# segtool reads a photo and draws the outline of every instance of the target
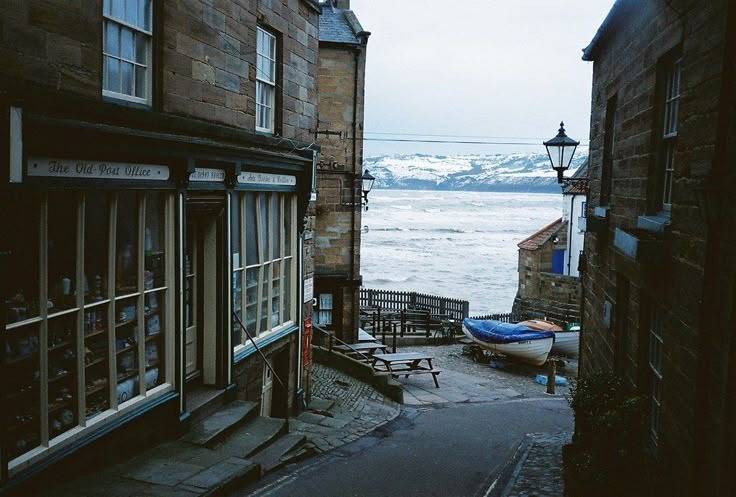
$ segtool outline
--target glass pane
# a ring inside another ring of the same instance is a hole
[[[246,192],[245,197],[246,206],[245,204],[246,248],[246,265],[249,266],[259,263],[257,239],[257,226],[256,222],[257,218],[257,211],[255,194]]]
[[[111,15],[112,10],[111,7],[111,3],[115,0],[104,0],[103,5],[104,12],[103,10],[104,15]]]
[[[259,268],[251,268],[246,271],[246,306],[245,323],[246,327],[251,334],[255,336],[256,328],[258,293],[258,284]],[[243,343],[245,343],[245,336],[243,339]]]
[[[128,95],[133,95],[134,73],[134,67],[132,63],[121,62],[122,75],[122,84],[121,93]]]
[[[281,236],[281,230],[282,222],[280,204],[280,195],[274,192],[271,196],[271,223],[272,245],[272,258],[276,259],[281,257],[281,246],[280,242]]]
[[[107,62],[107,76],[105,88],[107,90],[115,92],[120,93],[120,62],[116,59],[106,58]]]
[[[85,281],[83,281],[84,287],[85,303],[97,302],[108,297],[108,266],[109,210],[109,203],[107,194],[99,191],[95,191],[85,194],[85,225],[84,238],[85,248],[84,275]]]
[[[233,271],[232,288],[232,311],[245,325],[242,306],[242,283],[243,271]],[[241,334],[242,332],[240,324],[234,316],[232,319],[232,346],[238,346],[241,342]]]
[[[231,197],[231,241],[232,265],[234,269],[242,266],[243,261],[241,257],[241,221],[240,216],[241,212],[240,201],[241,198],[239,194],[235,193]]]
[[[135,96],[139,98],[147,98],[147,68],[139,66],[136,66],[135,69]]]
[[[124,0],[111,0],[112,4],[112,16],[123,21],[124,17]]]
[[[259,242],[262,262],[271,260],[270,251],[268,244],[269,239],[268,234],[268,226],[269,228],[267,212],[268,208],[267,198],[265,193],[259,193],[259,199],[258,206],[260,210],[260,221]]]
[[[260,315],[259,334],[269,330],[269,322],[268,315],[270,298],[269,297],[269,289],[268,280],[270,277],[270,272],[268,266],[263,269],[263,284],[261,289],[260,308]]]
[[[108,55],[112,55],[119,56],[120,52],[119,25],[113,22],[105,21],[105,30],[104,34],[105,40],[105,51]]]
[[[135,36],[135,61],[141,64],[147,65],[147,54],[148,40],[147,36],[140,33],[136,33]]]
[[[152,30],[151,29],[151,0],[138,0],[139,14],[138,12],[139,27],[148,31]]]
[[[137,297],[133,297],[116,302],[115,328],[115,341],[117,384],[117,394],[118,404],[122,404],[139,394],[138,340]]]
[[[8,452],[8,459],[13,459],[40,445],[40,415],[39,408],[41,400],[39,381],[40,362],[39,357],[39,324],[32,324],[7,331],[6,360],[4,379],[7,390],[7,402],[6,406],[7,418],[4,430],[6,434],[6,448]]]
[[[166,285],[165,276],[165,257],[164,246],[165,240],[164,195],[159,192],[150,192],[146,194],[146,210],[145,219],[144,242],[145,265],[144,269],[144,290],[162,287]]]
[[[283,263],[284,268],[283,270],[284,274],[283,283],[283,302],[282,306],[283,312],[283,323],[292,320],[291,311],[291,269],[292,259],[286,259]]]
[[[75,195],[67,192],[53,192],[48,195],[48,300],[48,314],[76,307],[76,279],[77,200]]]
[[[53,438],[67,431],[78,424],[78,417],[77,412],[78,400],[76,346],[76,332],[77,312],[49,319],[48,326],[48,409],[49,438]]]
[[[5,243],[10,252],[7,265],[8,284],[4,285],[6,289],[5,300],[6,320],[8,324],[39,316],[39,218],[40,204],[37,196],[23,191],[22,195],[4,193],[2,198],[3,212],[13,212],[13,215],[4,216],[5,229],[13,236],[6,236]]]
[[[164,382],[163,368],[165,356],[164,323],[165,316],[164,308],[166,289],[146,294],[144,298],[145,304],[144,310],[145,320],[145,362],[146,370],[145,377],[146,389],[149,390]]]
[[[134,26],[138,26],[138,0],[125,0],[125,22]],[[124,1],[120,0],[118,1]]]
[[[280,270],[280,263],[275,261],[272,265],[273,270],[272,283],[271,306],[271,326],[273,327],[277,326],[281,323],[280,306],[281,301],[280,296],[281,287],[280,286],[281,281]]]
[[[138,204],[136,194],[132,192],[123,192],[118,195],[116,241],[116,295],[123,295],[137,291],[138,251]]]
[[[284,244],[284,256],[288,256],[292,255],[292,239],[293,235],[292,231],[293,227],[291,201],[292,203],[292,196],[288,195],[284,195],[284,237],[285,235]]]
[[[135,49],[134,42],[134,32],[127,28],[121,28],[121,44],[120,48],[121,52],[121,58],[128,60],[134,60]]]
[[[88,420],[110,408],[109,402],[108,331],[108,305],[100,305],[87,310],[84,315],[84,346],[86,409],[85,415]]]

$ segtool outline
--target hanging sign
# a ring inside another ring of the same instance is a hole
[[[271,174],[267,173],[241,172],[237,178],[238,183],[243,184],[269,185],[282,186],[292,186],[296,185],[296,177],[289,175]]]
[[[224,182],[225,178],[225,170],[221,169],[207,168],[195,168],[194,172],[190,173],[189,180],[191,182]]]
[[[169,179],[169,170],[167,166],[143,164],[59,159],[37,158],[30,158],[27,164],[27,176],[32,177],[45,177],[79,179],[137,180],[152,181],[163,181]]]

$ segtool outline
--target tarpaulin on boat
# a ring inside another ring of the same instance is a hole
[[[508,343],[526,340],[531,340],[555,337],[554,333],[550,331],[535,331],[523,325],[492,320],[477,320],[465,318],[463,323],[466,329],[476,338],[482,341],[490,343]]]

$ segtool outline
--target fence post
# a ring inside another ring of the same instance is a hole
[[[468,301],[464,301],[463,304],[463,318],[468,317],[469,315],[469,303]]]
[[[404,336],[406,324],[406,320],[405,311],[401,309],[400,316],[401,329],[400,336],[402,337]]]
[[[394,321],[392,324],[393,343],[392,350],[393,353],[396,353],[397,339],[397,323]]]
[[[429,311],[428,311],[426,315],[426,337],[429,338],[431,334],[431,330],[430,332],[431,326],[431,315]]]
[[[410,292],[409,294],[410,300],[410,304],[412,307],[416,307],[416,292]]]

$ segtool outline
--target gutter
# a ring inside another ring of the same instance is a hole
[[[582,50],[583,52],[582,60],[587,61],[594,61],[599,44],[606,35],[613,22],[614,18],[617,16],[621,6],[624,2],[624,0],[616,0],[616,1],[609,11],[603,22],[598,29],[590,43]]]

